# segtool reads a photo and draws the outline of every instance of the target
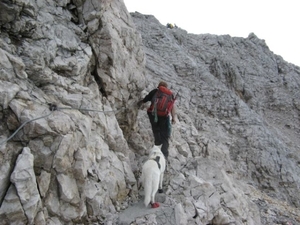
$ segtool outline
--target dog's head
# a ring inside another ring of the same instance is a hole
[[[162,154],[161,149],[161,145],[157,146],[158,145],[154,145],[152,149],[151,148],[149,156],[150,158],[154,158],[158,155],[161,155]]]
[[[149,159],[154,160],[157,162],[158,166],[162,173],[163,171],[164,173],[166,163],[165,161],[165,157],[162,152],[161,150],[161,146],[152,146],[154,147],[150,150]]]

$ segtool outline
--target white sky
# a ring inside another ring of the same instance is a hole
[[[143,14],[152,15],[156,17],[163,26],[168,23],[172,23],[185,30],[190,33],[198,34],[202,34],[206,33],[219,35],[228,34],[233,37],[242,37],[246,38],[252,32],[260,39],[264,39],[272,52],[283,57],[283,59],[300,67],[300,0],[207,0],[123,0],[129,12],[139,12]]]

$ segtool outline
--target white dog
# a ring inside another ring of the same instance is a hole
[[[161,151],[161,146],[155,146],[151,149],[148,160],[143,164],[142,170],[141,181],[143,185],[145,194],[144,203],[146,207],[150,204],[151,204],[152,208],[155,208],[159,207],[159,203],[155,203],[155,196],[158,190],[161,194],[163,191],[162,186],[163,182],[163,178],[166,164],[165,158],[162,152]]]

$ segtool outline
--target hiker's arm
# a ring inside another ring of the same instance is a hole
[[[176,122],[176,118],[177,120],[176,116],[177,118],[176,111],[176,107],[174,104],[173,107],[171,111],[172,120],[172,124],[175,124]]]
[[[157,89],[155,89],[151,91],[143,98],[145,99],[141,100],[144,102],[142,103],[145,103],[152,100],[152,99],[154,95],[157,91]]]
[[[137,104],[139,108],[142,104],[152,100],[153,97],[157,90],[158,89],[155,89],[151,91],[141,100],[137,102],[139,103],[137,103]]]

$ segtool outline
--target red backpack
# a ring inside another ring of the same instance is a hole
[[[174,103],[176,99],[171,91],[167,88],[163,86],[159,86],[157,91],[153,97],[151,101],[152,103],[152,112],[156,114],[154,115],[161,116],[166,116],[169,114],[173,107]]]

